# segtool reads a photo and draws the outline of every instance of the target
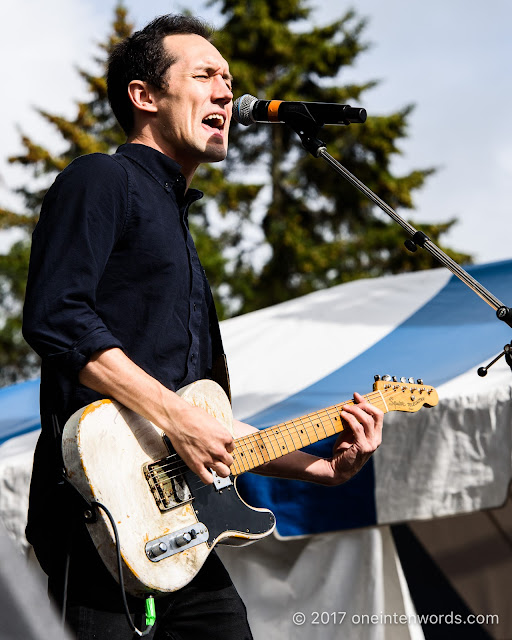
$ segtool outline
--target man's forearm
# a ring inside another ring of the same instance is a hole
[[[100,393],[113,398],[163,428],[169,420],[168,412],[174,410],[179,411],[180,406],[186,403],[176,394],[165,387],[130,360],[121,349],[114,348],[95,353],[79,374],[80,383]]]
[[[209,470],[212,469],[222,476],[229,476],[229,467],[233,461],[230,452],[233,447],[233,440],[228,430],[204,410],[191,405],[148,374],[128,358],[121,349],[114,348],[96,352],[79,374],[81,384],[112,398],[154,423],[168,435],[176,451],[188,466],[206,483],[213,483],[213,477]]]
[[[294,451],[274,460],[261,465],[253,469],[252,472],[261,475],[282,478],[306,481],[329,486],[334,483],[333,472],[328,460],[302,451]],[[245,423],[234,420],[235,437],[238,438],[260,430]]]

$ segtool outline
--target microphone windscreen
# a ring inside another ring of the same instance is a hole
[[[248,126],[254,123],[252,116],[252,109],[254,104],[258,99],[249,94],[245,94],[236,99],[233,105],[233,117],[236,122],[245,126]]]

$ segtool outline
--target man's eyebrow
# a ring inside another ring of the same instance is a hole
[[[205,62],[206,63],[201,63],[195,66],[194,71],[204,70],[210,72],[214,72],[220,71],[220,67],[217,65]],[[223,73],[222,75],[224,79],[229,79],[232,83],[234,79],[231,73]]]

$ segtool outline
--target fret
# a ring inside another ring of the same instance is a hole
[[[244,442],[243,450],[245,454],[246,458],[250,466],[250,468],[254,468],[255,466],[259,466],[260,463],[254,463],[254,456],[253,458],[254,449],[251,445],[251,444],[250,440],[249,442]]]
[[[289,448],[288,444],[288,440],[290,436],[288,422],[281,425],[280,435],[276,439],[277,441],[280,436],[285,444],[279,444],[281,451],[281,455],[284,455],[294,450]]]
[[[343,423],[341,415],[344,406],[353,405],[355,400],[349,400],[343,403],[326,408],[243,437],[236,440],[232,473],[238,475],[280,457],[343,431]],[[405,385],[399,385],[390,389],[375,389],[373,393],[368,394],[365,398],[385,412],[397,410],[393,405],[388,406],[385,398],[413,392]],[[425,392],[421,404],[410,395],[403,395],[405,402],[401,401],[398,410],[417,411],[425,401],[430,400],[429,406],[434,406],[438,399],[434,389],[423,386],[419,393]]]
[[[304,430],[304,432],[308,439],[308,444],[312,444],[314,442],[311,439],[309,431],[306,427]]]
[[[240,466],[240,464],[238,458],[234,458],[234,461],[232,467],[231,465],[232,474],[235,475],[239,475],[243,472]]]
[[[304,443],[301,434],[306,434],[307,436],[307,429],[306,429],[304,424],[302,418],[300,418],[301,425],[299,429],[299,427],[297,427],[297,434],[299,438],[301,445],[299,448],[303,448],[303,447],[307,446],[308,443]]]
[[[270,437],[269,438],[270,432],[263,431],[262,433],[265,438],[267,439],[269,443],[272,448],[273,455],[272,460],[277,458],[279,456],[278,455],[275,450]]]
[[[339,405],[336,405],[332,408],[335,412],[334,418],[334,422],[333,422],[331,413],[329,411],[329,418],[334,429],[336,433],[340,433],[344,428],[342,422],[341,415],[340,415],[343,407],[343,403]],[[352,404],[354,403],[347,402],[346,404]]]
[[[323,422],[320,418],[319,414],[317,412],[316,414],[318,422],[317,421],[313,422],[313,415],[315,414],[310,414],[307,416],[311,422],[315,431],[318,435],[318,439],[320,439],[324,437],[327,438],[329,434],[328,434],[326,430]],[[323,430],[325,435],[321,437],[318,431],[320,428],[320,426]]]
[[[262,458],[262,464],[271,460],[272,459],[263,438],[263,433],[259,433],[254,435],[257,440],[257,446],[258,444],[260,454]]]
[[[336,424],[333,422],[331,414],[329,411],[327,412],[331,425],[333,429],[334,433],[338,433],[343,430],[343,426],[340,415],[342,405],[336,405],[332,408],[336,410],[336,414],[334,417]]]
[[[265,459],[259,448],[259,442],[261,442],[261,438],[256,434],[250,434],[249,439],[250,445],[246,445],[249,448],[250,447],[249,455],[251,456],[251,459],[256,458],[256,462],[255,466],[259,466],[265,462]]]
[[[242,446],[240,446],[238,450],[239,456],[239,464],[242,467],[241,472],[242,473],[250,470],[251,468],[248,464],[248,462],[245,456],[245,452],[243,450],[243,444],[242,442]]]
[[[274,428],[272,431],[272,438],[278,450],[277,457],[279,457],[287,454],[295,449],[289,447],[289,441],[290,437],[288,423],[284,423],[280,425],[278,429]]]
[[[302,418],[300,418],[295,420],[285,423],[287,432],[288,442],[291,438],[291,450],[288,446],[288,452],[291,452],[301,448],[303,446],[299,435],[300,427],[297,423],[300,421],[302,425]]]

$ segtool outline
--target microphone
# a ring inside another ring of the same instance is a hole
[[[273,123],[286,122],[304,116],[315,121],[319,125],[327,124],[346,125],[353,123],[365,123],[367,114],[365,109],[332,103],[271,100],[260,100],[249,94],[245,94],[236,99],[233,105],[233,119],[246,127],[254,123]]]

